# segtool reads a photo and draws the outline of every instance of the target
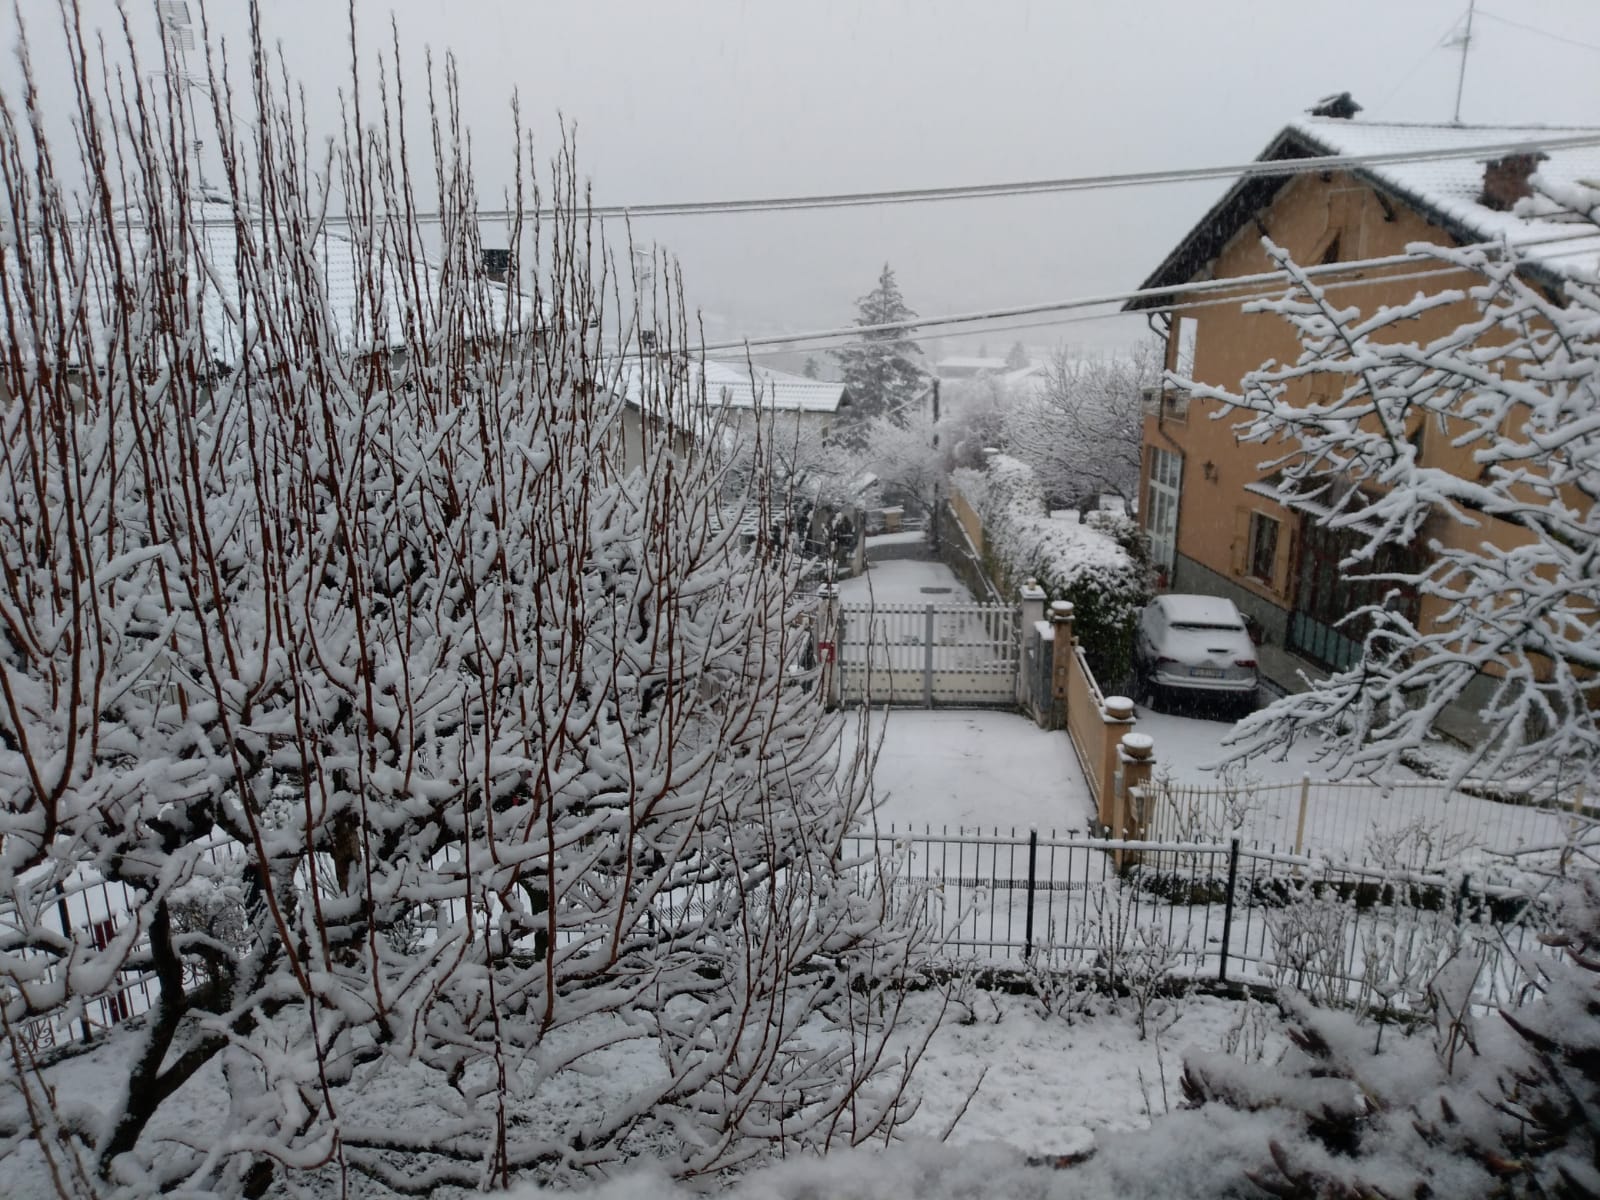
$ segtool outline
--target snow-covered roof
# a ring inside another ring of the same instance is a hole
[[[1242,627],[1242,621],[1236,606],[1228,599],[1194,594],[1169,594],[1157,598],[1155,602],[1159,605],[1168,620],[1174,623],[1234,627]]]
[[[836,412],[846,400],[846,388],[843,383],[818,380],[767,368],[707,361],[704,365],[707,398],[710,403],[741,409],[754,408],[759,397],[760,407],[789,412]]]
[[[380,266],[384,277],[376,283],[366,283],[360,275],[371,268],[359,246],[344,233],[324,226],[316,235],[311,247],[338,351],[356,353],[401,346],[406,339],[405,306],[414,279],[401,279],[401,264],[391,258]],[[229,365],[239,360],[241,350],[240,255],[235,223],[239,217],[230,201],[209,198],[193,203],[189,244],[182,249],[186,261],[186,274],[211,360]],[[118,211],[111,234],[136,276],[144,273],[143,260],[150,251],[150,232],[137,207]],[[97,360],[114,323],[107,316],[111,304],[119,301],[92,285],[87,300]],[[439,266],[425,260],[413,283],[422,289],[421,303],[430,309],[437,299]],[[507,297],[513,295],[504,285],[489,283],[488,288],[489,317],[497,322],[504,316]],[[381,288],[383,299],[382,328],[376,328],[370,311],[371,297]],[[533,301],[519,296],[522,320],[531,327],[534,322]],[[275,240],[289,233],[283,228],[262,239],[280,257],[285,249]],[[106,238],[106,231],[96,230],[93,238]],[[253,322],[256,313],[243,314]],[[260,218],[251,223],[259,231]]]
[[[795,413],[835,413],[848,402],[848,391],[844,383],[817,380],[768,368],[714,361],[691,362],[683,379],[683,390],[686,397],[698,396],[702,370],[708,407],[750,411],[759,404],[763,410]],[[627,400],[638,406],[641,400],[640,371],[628,371]]]
[[[1007,371],[1007,361],[1003,358],[964,356],[949,356],[938,361],[934,367],[935,375],[946,378],[961,377],[969,377],[981,374],[1001,374]]]
[[[1532,266],[1552,279],[1591,277],[1600,267],[1600,236],[1582,236],[1586,227],[1547,217],[1493,209],[1481,202],[1487,156],[1349,166],[1347,171],[1408,206],[1463,243],[1506,238],[1521,245]],[[1381,122],[1306,115],[1284,127],[1256,160],[1285,161],[1308,157],[1369,155],[1448,150],[1481,145],[1524,145],[1592,136],[1600,140],[1600,127],[1500,126]],[[1197,277],[1226,245],[1295,175],[1287,174],[1241,177],[1189,232],[1142,285],[1146,288],[1179,285]],[[1600,183],[1600,145],[1552,147],[1537,168],[1538,179],[1559,188]],[[1163,303],[1158,297],[1130,301],[1125,307],[1133,311]]]
[[[1359,172],[1385,184],[1389,190],[1425,214],[1443,219],[1479,240],[1507,239],[1519,243],[1539,243],[1571,236],[1575,231],[1571,224],[1493,209],[1480,202],[1484,181],[1485,157],[1372,164],[1359,168]],[[1600,138],[1600,127],[1441,125],[1377,122],[1306,116],[1288,126],[1330,155],[1359,156],[1453,149],[1488,144],[1508,144],[1589,135]],[[1590,187],[1600,180],[1600,145],[1551,149],[1536,168],[1540,180],[1565,187],[1587,181]],[[1581,241],[1525,246],[1527,256],[1567,275],[1573,265],[1593,264],[1600,251],[1599,236]]]

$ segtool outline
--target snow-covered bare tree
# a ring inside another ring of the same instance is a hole
[[[1007,421],[1006,438],[1009,452],[1031,465],[1049,495],[1058,502],[1074,504],[1107,492],[1131,500],[1137,491],[1142,447],[1142,406],[1144,391],[1159,380],[1160,362],[1157,344],[1147,341],[1129,352],[1083,355],[1064,345],[1053,354],[1043,374],[1017,395]]]
[[[951,467],[981,467],[984,461],[984,449],[1006,446],[1006,426],[1010,415],[1029,384],[1010,382],[986,373],[973,379],[948,382],[942,385],[942,411],[938,426],[939,442]]]
[[[855,342],[833,352],[852,398],[854,415],[859,422],[882,416],[903,421],[913,401],[927,385],[921,349],[904,328],[880,328],[913,320],[917,314],[907,306],[890,265],[885,263],[875,288],[858,299],[856,323],[863,331]]]
[[[1257,752],[1311,729],[1327,736],[1328,761],[1361,773],[1389,767],[1426,740],[1438,714],[1450,704],[1474,703],[1489,730],[1458,768],[1568,799],[1580,788],[1593,793],[1600,742],[1594,711],[1600,650],[1600,303],[1592,254],[1555,258],[1556,279],[1513,247],[1412,247],[1457,272],[1446,289],[1370,313],[1339,304],[1275,247],[1269,251],[1295,282],[1286,297],[1251,306],[1291,322],[1303,349],[1294,363],[1269,363],[1245,377],[1238,391],[1195,385],[1193,395],[1215,399],[1246,415],[1242,437],[1265,448],[1279,497],[1290,506],[1310,502],[1327,526],[1352,539],[1342,572],[1372,580],[1380,598],[1346,618],[1365,645],[1359,662],[1252,716],[1233,738],[1237,752]],[[1575,239],[1600,222],[1600,193],[1577,186],[1540,202],[1564,204]],[[1415,341],[1418,322],[1461,313],[1460,323],[1439,337]],[[1415,567],[1387,563],[1395,547],[1415,547]]]
[[[737,536],[745,511],[767,530],[781,498],[757,492],[726,508],[723,438],[663,439],[631,470],[624,459],[617,349],[637,349],[641,314],[616,314],[606,255],[566,146],[541,176],[520,133],[501,164],[510,209],[555,213],[513,233],[513,286],[486,277],[453,68],[425,98],[432,144],[416,147],[395,58],[378,79],[352,78],[342,137],[311,151],[307,118],[257,40],[232,66],[208,49],[209,105],[143,61],[111,75],[70,3],[65,11],[78,143],[52,144],[28,73],[24,108],[0,107],[0,1011],[0,1175],[75,1196],[340,1194],[356,1175],[403,1194],[587,1173],[639,1153],[681,1176],[721,1169],[765,1153],[883,1138],[902,1117],[918,1039],[888,1050],[919,933],[876,861],[850,861],[844,836],[868,801],[861,760],[840,762],[836,725],[798,668],[807,610],[787,544]],[[40,1033],[103,1032],[96,1092],[56,1091],[36,1054]],[[681,307],[669,290],[650,363],[685,349]],[[189,158],[197,122],[225,167],[202,196]],[[668,372],[651,372],[652,411],[692,413]],[[149,1009],[128,1024],[132,984]]]
[[[864,471],[873,475],[884,489],[911,501],[926,512],[934,510],[948,473],[946,448],[936,436],[936,427],[929,412],[916,412],[899,421],[884,415],[874,419],[863,429],[864,448],[857,459]]]
[[[979,466],[983,461],[982,447],[994,445],[1003,422],[1008,393],[990,377],[943,388],[946,399],[940,419],[936,422],[931,408],[914,410],[897,419],[886,415],[873,419],[859,431],[860,449],[851,456],[855,477],[873,477],[886,496],[909,502],[922,511],[936,513],[947,488],[948,475],[953,468]],[[940,527],[936,519],[931,526],[936,543]]]

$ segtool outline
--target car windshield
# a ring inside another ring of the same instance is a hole
[[[1186,621],[1172,622],[1171,629],[1182,631],[1207,631],[1218,630],[1236,632],[1243,632],[1243,626],[1234,624]]]

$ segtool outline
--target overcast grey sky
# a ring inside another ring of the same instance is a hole
[[[1466,13],[1466,0],[1347,0],[1336,6],[1269,0],[608,0],[357,0],[358,21],[368,46],[386,39],[392,10],[415,68],[423,46],[452,50],[462,66],[463,100],[485,192],[499,189],[495,150],[509,137],[508,95],[519,91],[526,122],[551,147],[559,113],[577,124],[581,165],[602,204],[926,186],[1221,164],[1252,159],[1285,122],[1327,92],[1350,89],[1374,119],[1448,120],[1460,55],[1441,43]],[[1134,288],[1225,186],[1217,182],[1104,192],[825,212],[666,218],[635,224],[636,237],[658,241],[680,256],[691,298],[710,314],[713,335],[846,324],[885,259],[895,266],[908,301],[924,316]],[[1461,115],[1464,121],[1600,124],[1600,4],[1595,0],[1482,0],[1474,30]],[[346,61],[344,4],[332,0],[263,0],[266,23],[312,102],[330,120]],[[996,353],[1017,336],[1036,344],[1128,340],[1142,328],[1122,321],[987,336]],[[212,22],[231,37],[242,36],[241,0],[206,0]],[[54,20],[55,0],[22,0],[22,11],[41,35]],[[83,0],[90,24],[114,20],[112,0]],[[62,87],[60,73],[40,51],[42,88]],[[145,29],[153,5],[127,0]]]

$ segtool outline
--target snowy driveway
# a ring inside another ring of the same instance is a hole
[[[840,601],[851,604],[925,604],[972,603],[973,599],[969,591],[948,566],[938,561],[891,560],[870,563],[867,573],[839,582]]]
[[[1015,712],[983,710],[899,710],[871,713],[870,736],[883,738],[874,777],[880,826],[950,828],[1021,830],[1035,827],[1043,834],[1082,835],[1094,814],[1092,799],[1065,731],[1046,732]],[[856,738],[854,722],[847,737]]]
[[[1147,704],[1139,704],[1136,710],[1138,731],[1154,738],[1154,753],[1158,766],[1168,768],[1174,776],[1187,782],[1203,784],[1216,779],[1214,767],[1229,751],[1222,743],[1234,728],[1233,719],[1222,717],[1210,718],[1191,706],[1180,712],[1154,710]],[[1264,782],[1294,782],[1308,773],[1321,778],[1329,768],[1314,761],[1319,742],[1309,737],[1300,740],[1280,759],[1274,756],[1257,757],[1248,763],[1248,774]]]

